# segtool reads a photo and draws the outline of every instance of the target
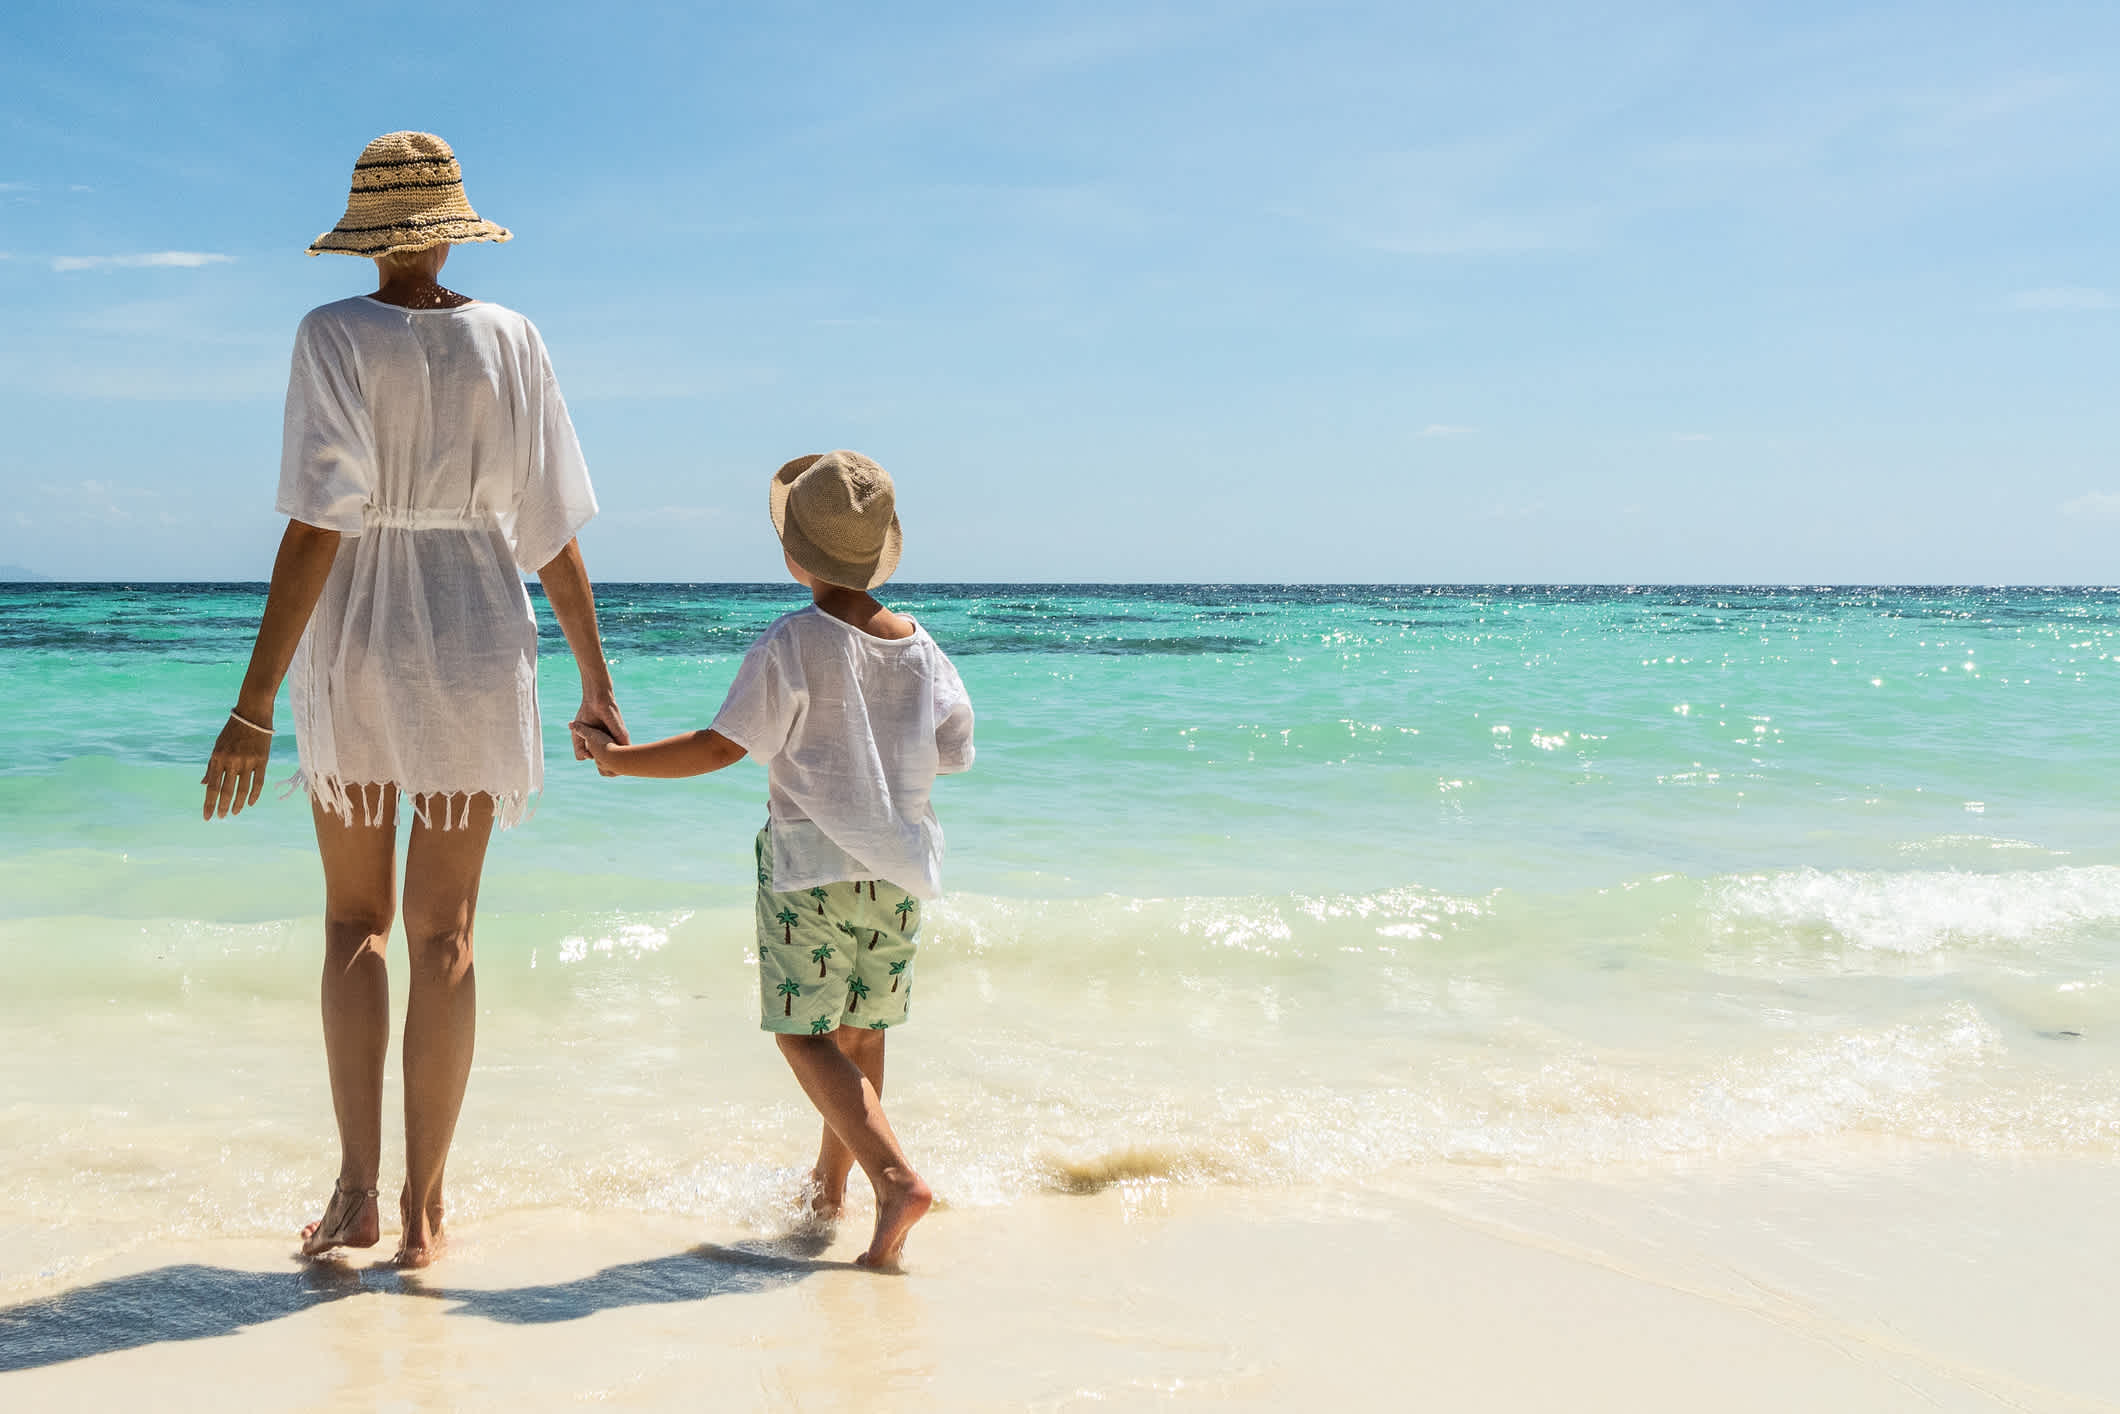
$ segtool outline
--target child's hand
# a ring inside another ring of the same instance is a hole
[[[613,777],[619,774],[608,765],[608,753],[616,743],[614,738],[601,727],[592,723],[577,722],[570,727],[575,740],[596,762],[600,774],[606,777]]]

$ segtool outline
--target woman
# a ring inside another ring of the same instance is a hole
[[[600,645],[592,593],[574,534],[597,510],[577,440],[538,333],[520,314],[443,289],[437,279],[453,243],[508,241],[510,233],[474,214],[450,146],[430,134],[395,132],[371,142],[356,164],[346,216],[308,248],[373,258],[379,275],[376,293],[321,306],[302,320],[292,360],[278,510],[289,517],[248,672],[204,775],[206,818],[227,817],[258,801],[268,762],[277,689],[290,670],[293,723],[323,866],[325,889],[324,1035],[342,1156],[332,1199],[302,1235],[305,1255],[377,1243],[383,1065],[390,1027],[385,947],[392,924],[398,799],[411,802],[402,911],[412,970],[404,1040],[406,1158],[400,1265],[425,1266],[441,1252],[444,1166],[469,1075],[474,1033],[473,917],[489,833],[522,820],[542,783],[542,740],[535,689],[537,632],[521,572],[536,571],[579,667],[584,697],[576,719],[626,738]]]

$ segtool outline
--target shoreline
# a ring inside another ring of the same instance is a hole
[[[305,1269],[286,1243],[252,1238],[162,1243],[93,1268],[0,1310],[0,1395],[17,1407],[225,1408],[232,1378],[288,1407],[456,1404],[544,1408],[606,1401],[628,1407],[846,1408],[1319,1407],[1325,1400],[1490,1409],[2096,1409],[2120,1406],[2120,1372],[2099,1355],[2119,1284],[2085,1254],[2110,1250],[2120,1222],[2101,1210],[2110,1164],[1843,1155],[1575,1180],[1425,1169],[1394,1188],[1275,1190],[1122,1182],[1093,1195],[940,1210],[916,1230],[902,1277],[851,1268],[867,1232],[865,1199],[832,1240],[762,1239],[676,1216],[516,1209],[464,1227],[441,1265],[402,1275],[383,1265],[391,1246]]]

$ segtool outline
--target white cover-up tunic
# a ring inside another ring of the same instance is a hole
[[[292,663],[290,689],[302,780],[315,798],[350,824],[358,801],[365,822],[377,821],[387,787],[409,793],[420,811],[439,798],[445,828],[456,800],[491,794],[502,828],[523,819],[542,784],[543,750],[535,681],[537,628],[521,575],[547,565],[597,510],[585,463],[540,336],[526,317],[493,303],[475,302],[448,309],[408,310],[363,295],[320,307],[307,314],[297,332],[287,398],[278,512],[346,537]]]

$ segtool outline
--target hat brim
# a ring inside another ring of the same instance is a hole
[[[422,249],[438,244],[504,243],[512,239],[512,231],[476,216],[417,223],[403,223],[375,230],[348,230],[337,227],[318,236],[305,252],[312,257],[325,253],[339,253],[366,259],[406,251]]]
[[[902,551],[902,532],[898,517],[894,513],[877,556],[869,562],[840,561],[819,548],[787,513],[794,480],[826,454],[812,454],[789,461],[776,472],[769,486],[769,512],[776,532],[788,556],[803,570],[826,583],[866,591],[880,586],[896,572]]]

